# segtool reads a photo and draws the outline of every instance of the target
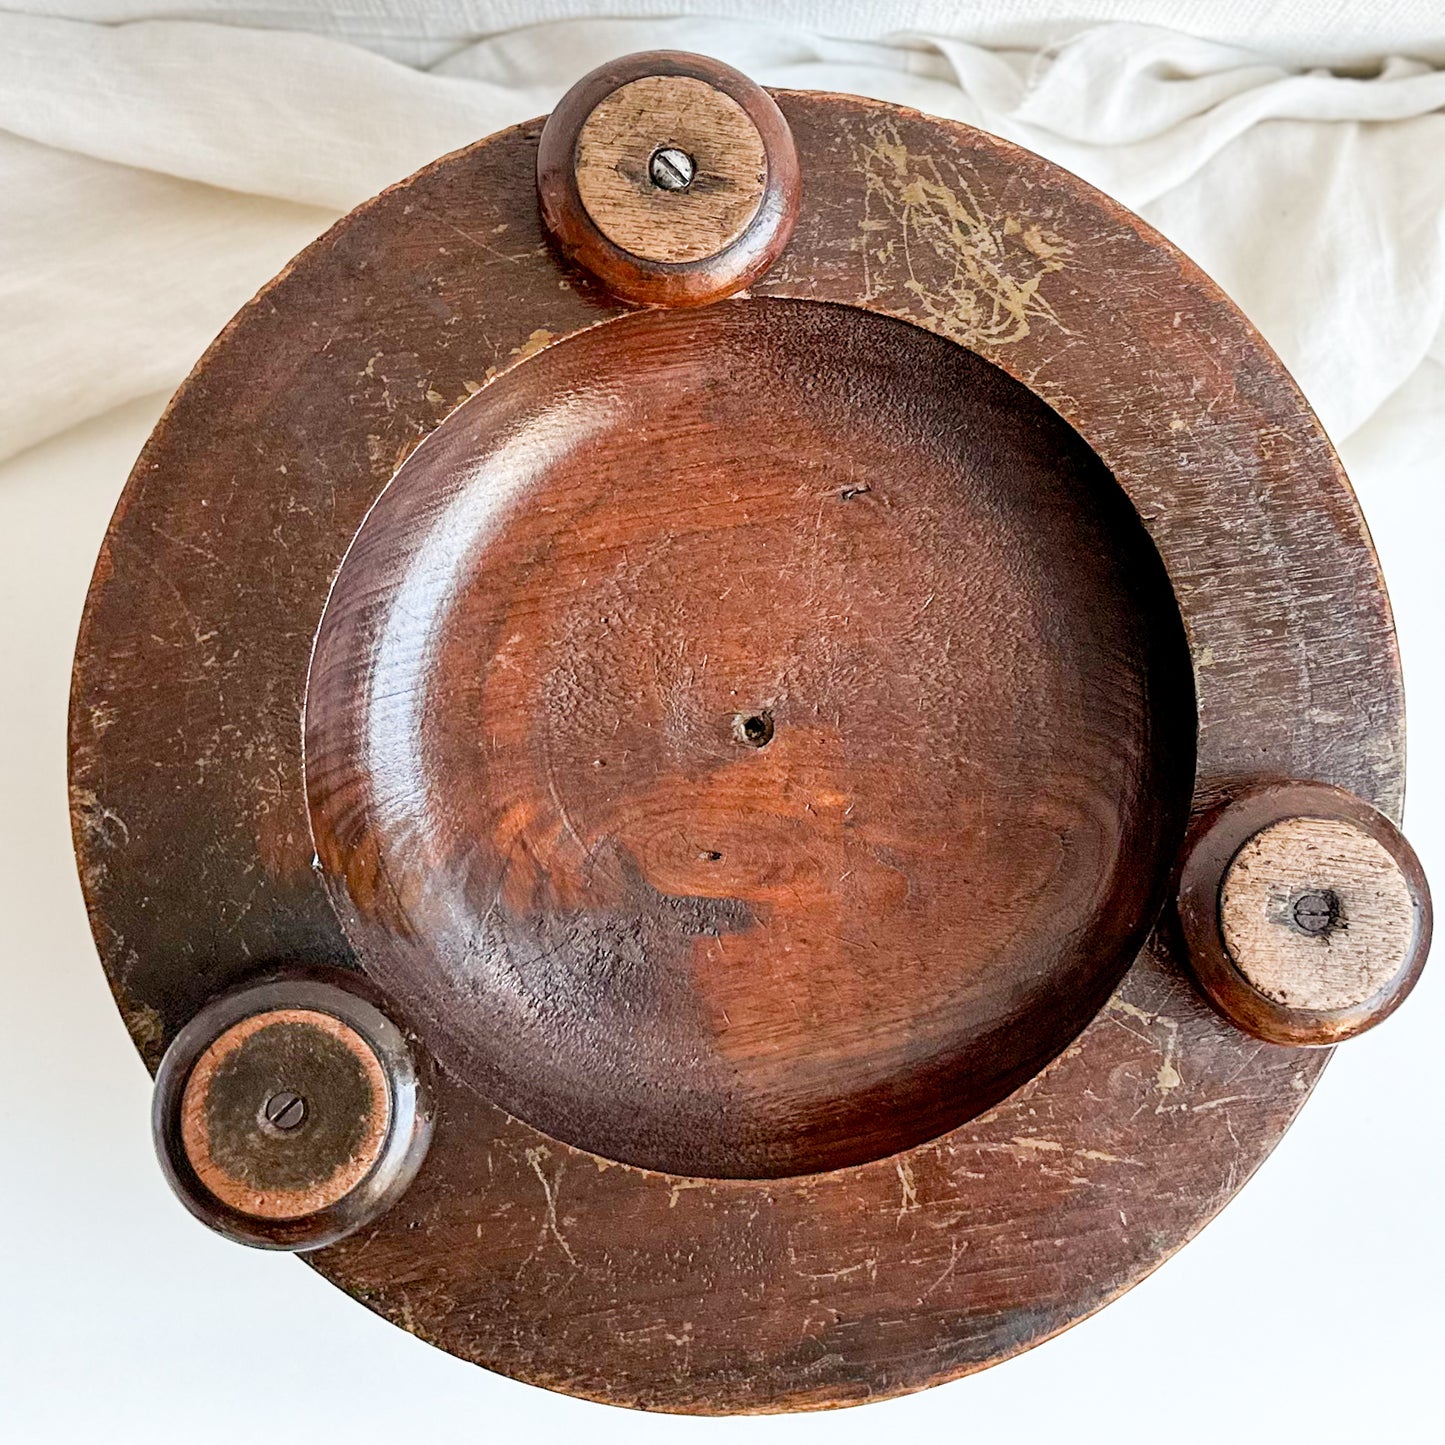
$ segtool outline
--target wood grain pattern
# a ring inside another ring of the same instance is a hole
[[[768,159],[760,130],[737,101],[705,81],[691,76],[646,76],[615,89],[590,112],[577,137],[574,160],[578,193],[589,217],[608,240],[631,254],[650,261],[677,264],[705,260],[738,241],[756,217],[767,187]],[[669,191],[653,184],[648,165],[654,152],[667,145],[681,149],[697,167],[692,183],[683,191]]]
[[[1191,830],[1180,869],[1176,910],[1183,948],[1205,995],[1223,1015],[1254,1036],[1279,1045],[1318,1046],[1341,1042],[1376,1026],[1396,1010],[1415,985],[1428,955],[1432,923],[1430,892],[1416,854],[1391,821],[1351,792],[1320,783],[1280,781],[1249,785],[1199,819]]]
[[[405,1007],[443,1063],[518,1117],[594,1154],[676,1174],[754,1178],[813,1173],[898,1153],[982,1113],[1059,1053],[1103,1004],[1152,926],[1185,828],[1195,769],[1192,679],[1179,613],[1149,538],[1107,471],[1063,422],[1008,376],[940,337],[854,309],[776,300],[630,318],[550,347],[456,412],[405,464],[352,544],[319,632],[307,703],[307,782],[320,865],[362,965]],[[746,719],[767,719],[768,738],[748,739]]]
[[[706,57],[659,50],[633,55],[600,66],[573,85],[547,120],[537,152],[536,186],[544,226],[561,251],[614,294],[639,305],[694,306],[721,300],[756,282],[785,249],[798,215],[801,182],[796,148],[787,121],[771,97],[741,73]],[[696,178],[687,189],[669,193],[650,185],[648,164],[654,150],[676,144],[697,163]]]
[[[1416,944],[1417,912],[1408,881],[1386,848],[1363,829],[1336,819],[1292,818],[1267,827],[1247,842],[1228,868],[1221,891],[1220,918],[1226,949],[1252,987],[1277,1003],[1314,1011],[1328,1011],[1366,1004],[1392,982]],[[1303,925],[1295,915],[1301,904],[1325,904],[1325,917],[1305,913]]]
[[[1263,1048],[1204,1004],[1168,936],[1156,936],[1076,1043],[992,1110],[937,1139],[884,1160],[792,1180],[706,1180],[612,1165],[519,1122],[454,1078],[439,1080],[437,1138],[416,1183],[375,1227],[310,1259],[357,1298],[453,1353],[533,1382],[616,1403],[697,1412],[824,1408],[898,1393],[979,1369],[1056,1334],[1145,1276],[1224,1205],[1288,1127],[1325,1062],[1324,1053]],[[268,961],[351,957],[312,855],[300,732],[307,667],[329,586],[362,519],[404,458],[474,393],[553,342],[624,315],[625,304],[557,258],[535,209],[539,122],[507,132],[440,162],[346,219],[239,316],[182,389],[136,467],[100,560],[78,651],[72,726],[73,813],[78,857],[99,948],[131,1032],[149,1062],[206,998]],[[1076,429],[1127,492],[1160,551],[1184,620],[1194,666],[1198,721],[1197,810],[1262,772],[1332,781],[1395,814],[1403,782],[1403,705],[1388,605],[1360,515],[1324,435],[1272,353],[1215,287],[1152,230],[1061,170],[975,130],[855,98],[781,93],[807,182],[794,238],[753,294],[867,307],[971,348],[1029,387]]]

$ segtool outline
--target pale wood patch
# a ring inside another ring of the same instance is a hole
[[[1323,1011],[1355,1007],[1374,997],[1391,983],[1410,954],[1418,921],[1409,884],[1389,852],[1366,831],[1346,821],[1298,816],[1262,829],[1241,848],[1225,875],[1220,894],[1220,921],[1226,947],[1235,965],[1256,990],[1277,1003],[1294,1008]],[[1322,934],[1304,933],[1292,920],[1293,901],[1308,890],[1329,890],[1338,901],[1338,921]]]
[[[622,86],[596,106],[579,132],[575,160],[578,191],[586,211],[601,232],[618,247],[645,260],[666,263],[695,262],[717,254],[743,234],[759,210],[767,178],[766,152],[759,130],[736,100],[700,79],[684,76],[648,76]],[[648,167],[656,149],[674,146],[688,153],[697,168],[688,189],[672,192],[655,186]]]

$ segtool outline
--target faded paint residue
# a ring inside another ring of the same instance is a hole
[[[532,1258],[545,1247],[549,1238],[557,1245],[572,1265],[576,1268],[578,1261],[560,1227],[557,1209],[557,1195],[564,1167],[560,1163],[550,1177],[542,1167],[550,1152],[544,1145],[525,1150],[527,1161],[541,1185],[545,1200],[545,1208],[541,1222],[538,1243],[534,1248]]]
[[[516,362],[522,361],[536,354],[557,338],[558,334],[544,328],[537,328],[531,332],[525,342],[511,349],[504,362],[488,368],[485,374],[485,380],[489,381]],[[469,395],[480,389],[475,383],[467,382],[466,385]]]
[[[1139,1166],[1140,1162],[1135,1159],[1116,1155],[1097,1149],[1087,1149],[1075,1151],[1077,1157],[1088,1160],[1107,1163]]]
[[[148,1004],[135,1004],[124,998],[118,999],[124,1023],[144,1058],[158,1060],[161,1054],[165,1036],[163,1021],[158,1011]]]
[[[681,1193],[685,1191],[710,1187],[711,1181],[707,1179],[678,1177],[673,1180],[669,1193],[668,1205],[670,1209],[676,1207]]]
[[[907,1160],[900,1157],[897,1161],[896,1167],[901,1189],[901,1202],[899,1210],[899,1219],[919,1207],[916,1186],[911,1166]]]
[[[131,841],[130,828],[116,810],[102,803],[95,791],[75,786],[71,791],[71,810],[85,839],[98,848],[116,848],[129,845]]]
[[[1105,1007],[1108,1013],[1114,1016],[1113,1021],[1131,1033],[1138,1033],[1134,1028],[1123,1022],[1121,1015],[1145,1025],[1147,1033],[1137,1035],[1158,1049],[1161,1059],[1155,1075],[1155,1091],[1162,1101],[1184,1082],[1177,1065],[1179,1051],[1179,1027],[1177,1022],[1161,1014],[1148,1012],[1125,1000],[1116,994]],[[1161,1103],[1155,1112],[1163,1111],[1165,1106]]]
[[[1041,287],[1046,277],[1065,268],[1072,244],[1034,220],[994,212],[978,196],[956,162],[937,154],[913,154],[901,139],[895,123],[881,118],[854,152],[866,186],[862,242],[865,260],[865,297],[869,300],[900,288],[911,296],[916,319],[938,333],[966,345],[1000,345],[1023,340],[1037,321],[1061,326]]]

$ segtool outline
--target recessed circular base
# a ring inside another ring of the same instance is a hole
[[[1426,961],[1433,915],[1428,887],[1415,852],[1396,827],[1369,804],[1339,787],[1307,782],[1277,782],[1251,787],[1205,817],[1192,832],[1180,874],[1177,907],[1190,964],[1210,1003],[1240,1028],[1272,1043],[1302,1046],[1334,1044],[1360,1034],[1387,1018],[1411,991]]]
[[[444,1063],[521,1119],[591,1152],[675,1173],[745,1177],[815,1172],[894,1153],[942,1133],[991,1105],[1054,1057],[1094,1015],[1137,951],[1172,863],[1194,779],[1190,668],[1177,612],[1152,544],[1111,476],[1071,429],[1019,384],[958,346],[862,311],[792,302],[738,302],[688,317],[642,316],[606,325],[537,355],[462,409],[404,466],[361,530],[340,573],[318,639],[307,708],[307,777],[318,852],[364,966],[407,1007]]]
[[[414,1178],[429,1145],[432,1121],[428,1092],[404,1035],[381,1010],[374,988],[361,977],[299,969],[253,983],[209,1002],[182,1028],[160,1064],[153,1105],[153,1132],[162,1167],[182,1203],[205,1224],[239,1242],[275,1249],[315,1249],[339,1240],[384,1212]]]
[[[233,1024],[207,1047],[190,1072],[182,1093],[180,1128],[183,1147],[200,1183],[223,1204],[260,1219],[297,1219],[334,1206],[359,1184],[380,1158],[390,1122],[390,1097],[382,1062],[361,1036],[333,1016],[310,1009],[269,1009]]]

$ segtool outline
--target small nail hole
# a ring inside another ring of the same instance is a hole
[[[774,725],[771,713],[764,711],[754,714],[740,714],[734,719],[733,728],[734,737],[739,743],[756,748],[762,748],[772,740],[774,733]]]

